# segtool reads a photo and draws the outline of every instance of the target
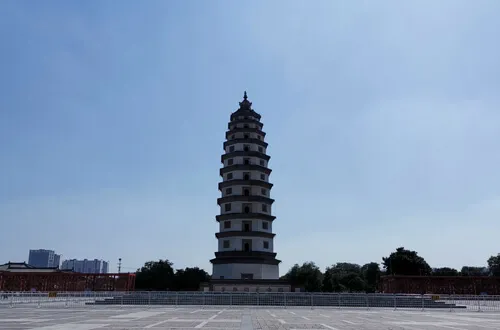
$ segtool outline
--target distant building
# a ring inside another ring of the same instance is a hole
[[[60,266],[61,259],[60,261],[61,255],[57,254],[54,254],[54,259],[53,266],[51,267],[55,267],[59,268]]]
[[[74,259],[69,259],[71,260],[66,260],[62,262],[61,268],[64,270],[72,270],[75,272],[91,274],[104,274],[108,273],[108,269],[109,267],[107,262],[102,260],[96,259],[91,260],[87,259],[80,260]]]
[[[60,255],[56,254],[53,250],[38,249],[36,250],[30,250],[29,253],[28,264],[34,267],[43,268],[51,268],[60,266]]]
[[[109,263],[106,261],[102,261],[102,265],[101,272],[102,273],[106,274],[109,273]]]

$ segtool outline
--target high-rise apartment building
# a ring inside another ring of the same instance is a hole
[[[105,274],[109,273],[109,263],[106,261],[102,261],[102,264],[101,273]]]
[[[73,270],[74,272],[85,273],[91,274],[108,273],[108,268],[109,266],[107,262],[102,260],[96,259],[91,260],[87,259],[79,260],[73,259],[63,261],[61,268],[65,270]]]
[[[60,255],[56,254],[53,250],[38,249],[36,250],[30,250],[29,253],[28,264],[35,267],[45,268],[52,267],[60,267]]]

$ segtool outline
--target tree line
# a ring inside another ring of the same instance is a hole
[[[488,267],[464,266],[459,270],[450,267],[432,268],[417,252],[400,247],[388,256],[383,258],[381,263],[371,262],[364,265],[359,265],[354,263],[340,262],[326,268],[323,273],[313,261],[305,262],[301,265],[296,264],[281,278],[290,281],[293,285],[302,286],[308,292],[376,292],[381,276],[387,275],[426,276],[500,276],[500,254],[490,257],[487,261]],[[136,290],[148,290],[195,291],[199,290],[200,284],[210,280],[210,275],[202,269],[195,267],[175,270],[172,263],[167,260],[147,261],[144,266],[136,271]]]
[[[144,266],[137,270],[136,275],[136,281],[135,286],[136,290],[144,290],[163,291],[167,290],[174,291],[198,291],[201,283],[210,281],[210,275],[205,271],[197,267],[188,267],[184,269],[180,269],[174,270],[173,263],[167,260],[147,261]]]

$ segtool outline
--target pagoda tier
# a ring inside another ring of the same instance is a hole
[[[279,260],[277,259],[274,250],[274,235],[272,228],[275,218],[272,214],[272,206],[274,202],[270,195],[273,184],[268,181],[272,170],[268,167],[270,157],[267,153],[268,144],[264,141],[266,134],[262,131],[263,125],[260,121],[261,116],[252,109],[252,104],[248,99],[245,91],[243,102],[239,102],[240,108],[231,114],[225,141],[223,147],[225,152],[221,157],[222,167],[219,171],[223,181],[218,184],[222,196],[216,201],[220,208],[220,214],[215,218],[219,224],[219,230],[215,235],[218,241],[218,250],[211,262],[213,266],[213,279],[279,279]]]

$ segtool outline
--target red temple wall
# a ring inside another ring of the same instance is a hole
[[[452,294],[477,295],[484,293],[491,295],[500,295],[500,277],[492,277],[488,276],[480,277],[456,276],[382,276],[379,286],[379,290],[386,293],[436,294]]]
[[[44,273],[22,272],[0,272],[0,291],[29,291],[33,290],[40,291],[131,291],[135,290],[135,274],[93,274],[71,273]]]

